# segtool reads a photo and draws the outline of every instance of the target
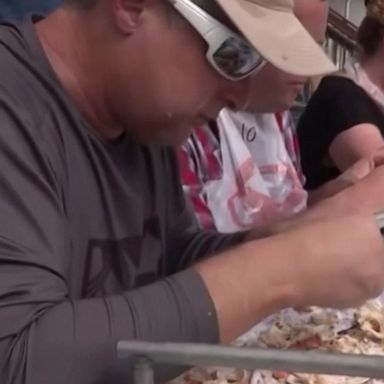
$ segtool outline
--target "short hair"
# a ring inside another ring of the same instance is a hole
[[[65,0],[64,3],[66,5],[78,8],[78,9],[82,9],[86,10],[91,8],[100,0]]]
[[[222,9],[215,1],[211,0],[193,0],[191,1],[200,7],[211,15],[219,21],[226,25],[233,30],[239,32],[238,28],[234,24]],[[94,7],[100,0],[64,0],[64,4],[82,10],[88,10]],[[180,15],[174,9],[171,3],[167,0],[162,0],[166,6],[171,15]]]

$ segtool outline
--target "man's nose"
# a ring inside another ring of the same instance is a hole
[[[225,101],[226,106],[234,110],[244,110],[249,102],[251,86],[251,81],[250,77],[237,81],[225,81],[222,88],[221,97]]]

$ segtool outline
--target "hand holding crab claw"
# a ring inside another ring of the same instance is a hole
[[[375,171],[376,168],[384,165],[384,146],[370,156],[360,160],[343,172],[340,176],[317,189],[309,192],[309,206],[335,195],[342,191],[355,185]]]
[[[369,157],[362,159],[356,163],[336,179],[328,183],[320,190],[309,192],[309,209],[289,219],[280,222],[265,228],[257,228],[249,234],[249,239],[257,239],[267,237],[274,234],[279,233],[326,218],[338,217],[346,215],[363,214],[375,214],[383,210],[384,204],[384,147],[374,153]]]
[[[349,181],[351,185],[355,184],[361,180],[366,177],[377,168],[384,165],[384,147],[383,147],[372,153],[369,157],[361,159],[345,171],[340,177],[342,180]]]
[[[271,229],[271,233],[278,233],[299,226],[325,218],[339,217],[344,215],[363,214],[375,214],[381,211],[384,206],[384,149],[369,159],[363,159],[339,177],[338,181],[340,190],[329,197],[314,204],[307,210],[290,219],[277,224]]]

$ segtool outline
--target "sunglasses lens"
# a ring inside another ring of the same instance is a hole
[[[261,64],[263,60],[251,46],[247,42],[242,39],[233,37],[229,37],[216,51],[213,55],[213,59],[218,69],[224,73],[229,77],[233,79],[240,79],[245,77],[251,73]]]

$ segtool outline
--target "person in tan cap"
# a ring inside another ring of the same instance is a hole
[[[197,127],[188,139],[178,151],[183,189],[192,202],[198,221],[203,228],[210,229],[214,228],[220,232],[232,232],[258,225],[272,223],[292,215],[306,208],[307,194],[303,186],[304,180],[301,170],[298,144],[293,120],[289,111],[309,77],[293,75],[282,71],[268,61],[254,77],[248,104],[248,111],[223,111],[217,121]],[[322,47],[325,40],[329,7],[328,2],[323,0],[294,0],[294,13],[316,42]],[[253,172],[247,172],[247,176],[235,178],[233,170],[241,172],[240,156],[249,170],[253,162]],[[333,182],[332,193],[340,186],[346,187],[341,180],[345,175]],[[235,193],[244,195],[237,199],[236,210],[230,209]],[[331,189],[328,184],[317,196],[324,191],[328,194]],[[259,193],[257,198],[251,201],[251,194]],[[240,205],[241,200],[251,202]],[[226,138],[231,134],[231,144]],[[257,182],[248,180],[255,179],[260,175]],[[247,193],[241,192],[248,188]]]
[[[223,107],[241,108],[246,102],[253,78],[266,59],[285,70],[306,76],[330,71],[333,66],[293,15],[291,1],[221,0],[215,10],[209,10],[213,0],[198,4],[187,0],[69,0],[57,11],[44,19],[32,15],[20,23],[8,23],[0,27],[0,280],[0,380],[1,384],[132,383],[131,359],[118,363],[115,352],[118,339],[217,343],[231,341],[262,318],[284,307],[314,305],[338,307],[352,306],[378,294],[384,286],[384,244],[373,212],[384,207],[381,194],[358,213],[340,204],[343,196],[325,202],[296,222],[287,223],[278,234],[269,230],[263,240],[258,230],[227,236],[199,229],[183,197],[173,146],[186,138],[195,122],[214,118]],[[172,369],[159,370],[158,382],[163,382],[174,373]],[[384,179],[381,167],[368,176]]]

